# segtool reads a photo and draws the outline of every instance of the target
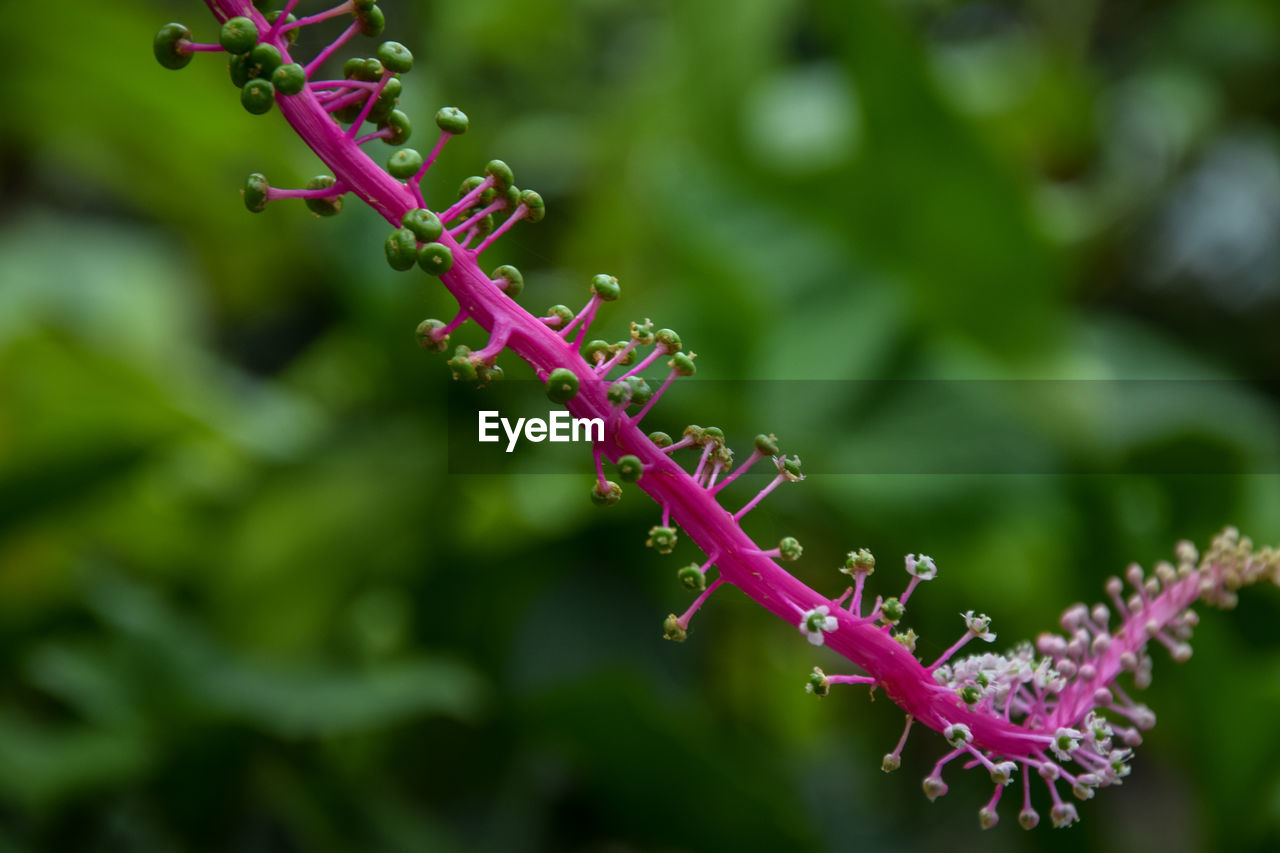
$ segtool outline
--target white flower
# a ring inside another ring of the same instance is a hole
[[[1054,735],[1050,747],[1057,759],[1065,761],[1070,759],[1070,753],[1079,748],[1082,736],[1081,732],[1075,729],[1060,727]]]
[[[805,612],[798,626],[800,632],[806,634],[810,643],[819,646],[824,644],[824,632],[833,632],[839,627],[836,617],[829,615],[830,609],[828,605],[821,605]]]
[[[1079,820],[1078,813],[1074,805],[1070,803],[1057,803],[1052,807],[1050,815],[1054,828],[1062,828]]]
[[[975,616],[974,611],[971,610],[961,614],[965,622],[968,631],[987,642],[993,642],[996,638],[996,634],[989,631],[990,622],[990,618],[984,614],[978,614]]]
[[[1016,764],[1011,761],[1004,761],[995,764],[993,769],[989,771],[992,782],[998,785],[1008,785],[1012,780],[1013,776],[1016,771]]]
[[[908,554],[905,559],[905,566],[907,573],[923,581],[931,580],[936,576],[937,568],[932,558],[923,554],[913,555]]]
[[[964,724],[950,724],[945,727],[943,734],[946,740],[954,747],[959,748],[972,741],[972,733],[968,726]]]

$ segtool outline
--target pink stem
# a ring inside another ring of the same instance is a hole
[[[263,40],[268,42],[273,41],[283,32],[288,17],[297,4],[299,0],[288,0],[283,8],[278,15],[275,22],[267,33]]]
[[[435,144],[420,168],[411,180],[412,185],[420,183],[423,178],[434,163],[440,153],[448,141],[454,135],[442,130]]]
[[[711,493],[714,495],[726,487],[745,472],[759,460],[765,458],[759,450],[753,449],[752,453],[739,468],[719,484]]]
[[[300,18],[294,22],[285,25],[281,28],[281,32],[285,32],[320,22],[343,14],[347,14],[353,11],[352,3],[348,1],[326,11]],[[287,12],[281,15],[280,21],[287,17]],[[289,4],[289,8],[297,4],[295,0]]]
[[[735,521],[739,521],[779,485],[784,481],[785,477],[779,474],[750,501],[741,509],[732,516]]]
[[[692,617],[700,608],[710,596],[715,591],[724,583],[724,577],[720,576],[708,586],[678,620],[680,627],[687,630],[690,621]]]
[[[304,68],[305,75],[309,78],[314,71],[347,41],[358,32],[360,26],[358,21],[351,24],[340,36],[327,46],[310,62]],[[296,24],[301,25],[301,18]]]
[[[479,244],[474,250],[475,255],[479,255],[508,230],[517,222],[525,217],[528,213],[528,208],[523,204],[519,204],[513,213]]]
[[[357,118],[351,125],[347,132],[349,137],[354,138],[367,118],[377,99],[385,87],[387,82],[394,74],[385,68],[376,86],[366,99],[362,108]]]
[[[655,361],[669,352],[663,344],[657,344],[652,352],[637,364],[630,370],[621,375],[619,379],[624,380],[643,371]]]

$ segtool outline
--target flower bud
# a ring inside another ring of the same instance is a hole
[[[153,41],[153,50],[156,60],[165,68],[172,70],[177,70],[186,66],[191,60],[193,52],[182,50],[182,43],[191,41],[192,35],[189,29],[179,23],[167,23],[156,34]]]
[[[1018,818],[1019,825],[1025,830],[1029,831],[1035,828],[1039,822],[1039,814],[1033,809],[1029,807],[1020,811]]]
[[[676,642],[684,642],[687,637],[687,632],[679,623],[678,618],[673,612],[665,618],[663,624],[663,638],[669,640]]]
[[[979,810],[979,823],[981,828],[985,830],[990,829],[996,826],[999,820],[998,815],[994,809],[988,807],[984,807]]]
[[[455,380],[462,381],[474,381],[477,377],[476,365],[470,359],[470,348],[460,345],[455,351],[455,355],[447,361],[447,365],[450,369]]]
[[[895,596],[887,599],[882,603],[881,610],[881,622],[890,625],[896,625],[901,619],[905,613],[905,607]]]
[[[899,756],[890,753],[883,755],[881,770],[886,773],[890,773],[900,768],[901,764]]]
[[[933,776],[928,776],[923,781],[922,786],[925,796],[931,801],[937,800],[937,798],[946,794],[948,790],[947,784],[939,777]]]
[[[851,551],[847,554],[844,567],[839,570],[843,573],[853,575],[864,573],[869,576],[874,573],[875,565],[875,557],[869,549],[863,548],[855,552]]]

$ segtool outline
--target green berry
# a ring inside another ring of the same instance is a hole
[[[645,380],[638,376],[631,376],[625,380],[631,387],[631,403],[643,406],[653,397],[653,391]]]
[[[779,452],[776,435],[768,434],[759,434],[754,439],[754,445],[756,450],[764,456],[776,456]]]
[[[257,27],[249,17],[237,16],[229,19],[223,23],[220,33],[219,42],[223,49],[232,54],[239,54],[249,51],[257,44],[259,35]]]
[[[550,372],[547,379],[546,390],[548,398],[553,402],[563,404],[572,400],[576,395],[579,389],[579,380],[576,374],[568,368],[556,368]]]
[[[274,88],[269,81],[262,79],[254,79],[247,82],[241,91],[241,103],[248,112],[256,115],[263,114],[269,111],[274,103]]]
[[[486,164],[484,172],[485,176],[493,180],[492,186],[504,191],[509,187],[513,185],[514,178],[512,169],[502,160],[495,159]]]
[[[691,356],[682,352],[678,352],[672,359],[668,361],[668,365],[680,376],[691,376],[697,371]]]
[[[306,82],[306,75],[303,66],[297,63],[289,63],[280,66],[272,73],[271,81],[278,92],[285,95],[295,95],[302,91]]]
[[[787,480],[793,482],[797,482],[803,480],[804,476],[801,470],[801,464],[798,457],[794,456],[788,458],[784,457],[782,463],[780,471]]]
[[[319,216],[335,216],[341,211],[343,202],[340,194],[336,196],[309,198],[305,199],[305,204],[310,211]],[[329,175],[318,175],[307,181],[306,189],[322,189],[332,187],[336,182],[334,177]]]
[[[780,541],[778,546],[781,558],[785,561],[794,561],[800,558],[803,552],[803,548],[796,538],[792,537],[784,537]]]
[[[602,363],[610,357],[611,348],[611,344],[603,340],[596,339],[589,342],[582,348],[582,354],[585,360],[590,364],[598,365]]]
[[[630,325],[630,337],[643,347],[654,343],[654,335],[652,329],[652,322],[647,319],[642,323],[638,323],[633,321]]]
[[[615,355],[623,350],[627,350],[625,354],[617,364],[621,366],[629,366],[635,363],[636,357],[636,353],[635,348],[627,349],[629,341],[621,341],[612,345],[613,354]]]
[[[677,572],[677,577],[681,584],[687,588],[694,591],[703,591],[706,587],[706,579],[705,574],[696,563],[681,567]]]
[[[673,613],[665,618],[663,624],[663,638],[675,642],[684,642],[687,637],[687,632],[679,623],[678,617]]]
[[[374,37],[379,36],[385,27],[385,17],[377,5],[372,5],[365,9],[357,9],[355,14],[359,25],[359,31],[363,36]]]
[[[454,379],[458,381],[473,381],[477,379],[477,371],[476,366],[470,359],[470,348],[460,346],[455,352],[454,356],[447,361],[447,365],[450,369]]]
[[[614,301],[620,296],[620,286],[616,277],[605,274],[599,274],[593,277],[590,287],[592,293],[599,296],[604,301]]]
[[[633,483],[639,480],[643,474],[644,466],[640,459],[636,456],[628,454],[621,457],[617,463],[620,479],[628,483]]]
[[[651,547],[661,554],[670,554],[675,547],[678,537],[676,529],[672,527],[660,526],[653,526],[645,543],[647,547]]]
[[[478,382],[482,385],[486,385],[501,380],[505,374],[502,368],[496,365],[491,365],[481,364],[477,366],[477,376]]]
[[[515,299],[522,291],[524,286],[524,280],[522,275],[516,267],[509,265],[503,265],[496,268],[490,278],[499,281],[508,297]]]
[[[467,131],[469,124],[469,119],[465,113],[454,107],[443,107],[435,114],[435,121],[438,127],[444,132],[453,135],[460,135]]]
[[[414,233],[419,241],[426,242],[432,242],[438,240],[443,231],[443,226],[436,214],[421,207],[407,212],[402,219],[402,225]]]
[[[397,109],[392,109],[384,121],[378,122],[378,129],[390,128],[393,132],[383,139],[385,143],[394,146],[402,145],[411,137],[412,126],[407,114]]]
[[[678,352],[682,349],[682,345],[680,337],[677,333],[670,329],[660,329],[654,334],[654,338],[657,345],[662,346],[666,352],[674,353]]]
[[[272,45],[263,43],[255,46],[249,53],[248,68],[250,78],[270,78],[274,72],[282,63],[282,56],[279,50]]]
[[[421,268],[432,275],[441,276],[449,271],[453,263],[453,257],[450,249],[439,242],[429,242],[418,251],[418,263]]]
[[[251,56],[247,52],[243,54],[232,56],[229,61],[228,68],[232,84],[239,88],[243,87],[250,78],[249,68]]]
[[[977,686],[969,685],[962,688],[959,692],[960,696],[966,705],[974,705],[981,699],[981,691]]]
[[[574,316],[573,310],[562,304],[557,304],[550,307],[544,316],[555,317],[560,320],[559,326],[563,326],[572,320]]]
[[[244,203],[250,212],[260,212],[265,209],[268,200],[267,193],[269,185],[265,176],[259,173],[252,173],[247,177],[243,192]]]
[[[299,34],[300,28],[294,28],[289,30],[285,33],[285,37],[288,43],[292,44],[296,42]],[[267,21],[273,24],[278,20],[282,10],[276,10],[267,15]],[[297,21],[297,16],[291,13],[285,18],[286,24],[291,24]]]
[[[413,63],[413,55],[404,45],[394,41],[388,41],[381,44],[376,51],[377,57],[385,68],[394,73],[405,73],[411,70]]]
[[[620,500],[622,491],[620,486],[616,483],[612,481],[604,481],[605,490],[602,492],[598,482],[592,486],[591,493],[591,499],[594,504],[598,506],[612,506],[617,504]]]
[[[394,177],[403,180],[413,177],[423,165],[423,157],[416,149],[404,148],[394,152],[387,160],[387,171]]]
[[[388,263],[393,269],[400,271],[407,271],[414,266],[418,258],[418,248],[417,239],[414,232],[408,228],[402,228],[391,231],[387,238],[384,245],[385,252]]]
[[[445,328],[445,323],[435,319],[426,319],[419,324],[415,331],[415,337],[420,348],[433,352],[443,352],[447,349],[449,334],[437,339],[433,334],[438,330]]]
[[[653,431],[648,436],[649,440],[655,444],[659,448],[663,448],[671,446],[674,442],[668,433],[660,431]]]
[[[611,405],[618,406],[625,406],[630,403],[632,390],[631,386],[624,380],[620,380],[611,384],[606,393],[607,399]]]
[[[545,216],[545,206],[542,197],[536,192],[529,190],[521,191],[520,198],[520,204],[524,205],[528,211],[526,218],[531,223],[539,222]]]
[[[192,37],[191,31],[179,23],[167,23],[156,34],[153,41],[153,49],[156,60],[164,67],[171,70],[177,70],[186,66],[191,60],[193,53],[182,49],[184,42],[190,42]]]

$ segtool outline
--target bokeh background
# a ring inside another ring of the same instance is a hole
[[[635,490],[609,512],[588,504],[589,458],[566,474],[449,474],[450,379],[442,361],[415,348],[412,329],[423,316],[449,317],[450,300],[422,274],[394,274],[381,259],[386,224],[355,203],[330,220],[283,202],[251,216],[237,193],[250,170],[289,186],[323,170],[278,116],[245,114],[217,56],[171,74],[151,59],[150,35],[168,19],[216,32],[200,2],[0,2],[8,76],[0,101],[0,850],[298,851],[1127,850],[1275,849],[1280,842],[1280,592],[1251,589],[1234,614],[1206,613],[1187,666],[1158,652],[1150,703],[1160,717],[1123,787],[1102,791],[1070,831],[1020,831],[1007,801],[1000,827],[982,834],[975,816],[990,787],[981,774],[950,772],[951,794],[931,805],[918,786],[943,742],[917,735],[897,775],[878,768],[900,731],[900,712],[853,689],[819,702],[801,689],[808,668],[837,662],[729,589],[705,607],[683,647],[660,639],[660,618],[687,603],[673,569],[697,556],[688,544],[666,559],[641,546],[656,510]],[[881,555],[880,590],[897,592],[902,553],[931,553],[943,571],[911,604],[923,656],[947,646],[970,607],[991,613],[1002,645],[1052,627],[1065,604],[1097,598],[1105,575],[1235,522],[1262,542],[1280,543],[1276,378],[1280,365],[1280,7],[1270,0],[1116,0],[1108,2],[478,0],[388,3],[388,34],[416,52],[402,102],[429,148],[431,112],[454,103],[473,118],[430,175],[427,198],[447,203],[460,179],[499,155],[549,201],[546,222],[517,228],[491,254],[526,271],[525,304],[581,303],[591,273],[613,271],[626,289],[602,329],[645,315],[678,329],[699,355],[699,378],[756,382],[672,402],[653,425],[717,422],[739,446],[772,429],[818,473],[777,493],[747,524],[763,542],[791,533],[807,547],[796,573],[835,594],[842,552],[865,545]],[[998,434],[957,429],[947,461],[1030,448],[1038,471],[837,475],[844,451],[872,447],[886,459],[926,459],[939,448],[903,426],[939,418],[911,380],[1108,379],[1230,380],[1208,405],[1179,406],[1179,392],[1141,405],[1013,407]],[[788,395],[796,379],[825,380],[819,393]]]

